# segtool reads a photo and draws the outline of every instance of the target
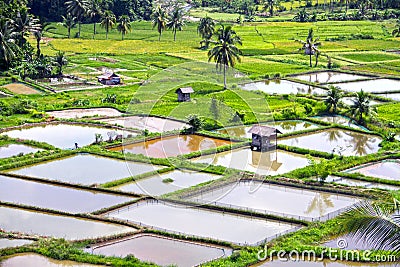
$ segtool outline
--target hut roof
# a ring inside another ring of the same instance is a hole
[[[113,77],[119,77],[117,74],[113,73],[105,73],[99,76],[96,77],[99,79],[109,79]]]
[[[183,88],[178,88],[176,91],[176,92],[180,90],[182,93],[194,93],[194,91],[192,87],[181,87]]]
[[[250,133],[255,134],[261,136],[269,136],[274,135],[278,133],[282,133],[277,129],[272,127],[261,125],[255,125],[247,132]]]

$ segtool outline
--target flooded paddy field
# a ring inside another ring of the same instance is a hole
[[[363,156],[368,154],[375,153],[380,149],[379,144],[383,141],[381,137],[347,130],[337,129],[334,128],[320,131],[316,133],[312,133],[291,137],[279,139],[278,143],[285,145],[320,151],[348,156]]]
[[[116,118],[100,119],[96,121],[98,121],[112,125],[116,125],[121,126],[126,128],[130,128],[142,130],[147,130],[150,132],[165,132],[177,130],[182,130],[185,128],[190,128],[190,125],[183,122],[170,119],[161,118],[157,117],[132,116],[131,116],[125,116],[127,117]]]
[[[8,202],[32,206],[75,213],[92,212],[104,208],[127,202],[136,199],[134,198],[126,197],[92,191],[82,190],[35,182],[0,175],[0,201]]]
[[[262,152],[253,151],[249,148],[241,148],[233,150],[202,156],[198,158],[191,159],[192,162],[199,163],[203,163],[213,165],[220,165],[226,167],[248,171],[263,175],[276,175],[286,173],[295,169],[304,167],[309,165],[307,157],[303,155],[285,151],[283,150],[278,150]]]
[[[352,92],[357,92],[361,91],[361,88],[364,92],[371,93],[381,93],[391,91],[395,92],[396,91],[400,91],[400,80],[388,79],[376,79],[372,80],[362,81],[343,83],[333,84],[333,85],[338,87],[345,91]]]
[[[78,154],[73,156],[53,160],[8,171],[15,174],[61,181],[76,184],[83,184],[88,185],[95,184],[99,184],[157,170],[163,167],[144,163],[127,161],[88,154]]]
[[[37,148],[22,144],[8,144],[6,145],[0,146],[0,158],[5,158],[15,156],[22,154],[25,154],[34,153],[38,151],[41,151],[42,149]]]
[[[118,146],[108,150],[115,151],[122,151],[131,153],[136,154],[141,154],[149,157],[158,158],[162,158],[173,157],[198,151],[205,150],[231,144],[231,141],[202,136],[200,135],[191,134],[189,135],[185,135],[171,136],[159,138],[142,142]]]
[[[296,229],[298,226],[282,222],[243,216],[202,209],[179,206],[169,203],[154,201],[144,201],[126,208],[115,211],[107,214],[108,217],[137,222],[155,229],[164,229],[168,232],[178,233],[191,236],[197,236],[241,244],[255,244],[271,237]]]
[[[43,236],[49,236],[57,238],[64,238],[70,240],[76,240],[108,236],[136,231],[135,228],[113,224],[103,222],[56,215],[46,213],[42,213],[20,209],[0,206],[0,228],[10,232],[21,232],[27,234],[33,234]]]
[[[109,140],[108,133],[113,132],[117,134],[123,134],[122,131],[117,131],[114,129],[103,128],[92,126],[68,124],[48,124],[46,125],[36,126],[28,128],[24,128],[3,132],[2,134],[13,138],[17,138],[47,143],[56,147],[64,149],[70,149],[74,148],[76,142],[81,147],[95,143],[95,134],[101,134],[104,141]],[[124,134],[133,136],[138,135],[135,133],[129,133],[125,132]]]
[[[180,267],[188,267],[195,266],[208,261],[232,255],[232,249],[194,242],[174,239],[161,236],[146,234],[140,234],[132,237],[114,242],[107,243],[92,247],[92,253],[100,255],[121,257],[125,257],[128,255],[133,255],[142,261],[152,262],[162,266],[172,265],[176,265]]]
[[[368,176],[370,176],[383,179],[394,180],[400,180],[400,161],[398,160],[384,160],[384,161],[367,164],[346,170],[345,171],[345,172],[352,173],[359,173]]]
[[[4,260],[0,262],[0,267],[22,267],[20,266],[27,267],[95,267],[100,265],[95,265],[76,262],[72,261],[60,260],[56,260],[42,256],[42,255],[31,253],[23,253],[19,254],[15,254],[11,256],[5,258]]]
[[[266,125],[277,129],[284,134],[299,131],[311,129],[316,129],[321,126],[307,121],[297,120],[288,120],[284,121],[278,121],[263,123],[259,123],[262,125]],[[216,130],[218,133],[230,135],[232,137],[251,138],[252,134],[247,132],[255,125],[243,125],[239,126],[234,126]]]
[[[323,89],[316,87],[299,83],[289,81],[285,80],[266,80],[268,81],[263,81],[245,84],[240,86],[241,89],[251,91],[261,91],[268,94],[301,94],[322,95],[326,95],[327,91]]]
[[[46,112],[48,115],[56,118],[63,119],[77,119],[85,117],[91,117],[95,116],[104,117],[111,117],[120,116],[124,113],[122,113],[116,109],[112,108],[87,108],[83,109],[71,109],[52,111]]]
[[[330,71],[324,71],[322,72],[317,72],[293,76],[291,77],[297,79],[302,80],[308,82],[324,84],[327,83],[333,83],[337,82],[352,81],[365,79],[372,78],[369,76],[360,75],[356,74],[346,73]]]
[[[221,178],[221,176],[216,175],[208,173],[190,171],[188,170],[176,170],[169,172],[160,174],[143,179],[130,183],[119,186],[112,188],[114,189],[126,192],[130,192],[155,196],[157,196],[192,186],[209,181],[215,180]]]
[[[248,210],[248,209],[267,214],[272,214],[280,216],[306,220],[310,221],[319,220],[326,220],[334,217],[349,207],[360,201],[358,198],[341,194],[337,194],[320,191],[297,188],[285,186],[281,186],[258,182],[244,181],[235,184],[228,184],[224,186],[209,190],[191,196],[190,199],[201,203],[208,203],[219,206],[235,208]]]
[[[0,238],[0,249],[14,247],[22,246],[25,245],[30,244],[35,241],[24,239],[16,239]],[[1,267],[1,262],[0,265]]]

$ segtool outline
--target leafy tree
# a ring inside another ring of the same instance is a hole
[[[117,27],[117,29],[122,35],[122,40],[124,40],[124,35],[131,31],[131,22],[129,16],[125,15],[122,15],[119,19]]]
[[[39,20],[30,15],[27,10],[23,10],[19,12],[18,12],[16,16],[16,17],[11,20],[12,26],[17,34],[16,39],[17,43],[21,48],[26,42],[26,38],[28,37],[30,32],[34,32],[39,30],[40,29],[40,25]]]
[[[87,15],[92,19],[93,23],[93,39],[95,38],[96,32],[96,18],[97,18],[101,15],[102,11],[100,3],[100,0],[89,0],[89,2],[87,8]]]
[[[399,37],[400,35],[400,20],[397,20],[396,24],[395,28],[396,27],[392,32],[392,36],[395,37]]]
[[[165,30],[167,21],[167,14],[165,10],[160,6],[159,6],[153,11],[152,18],[153,28],[157,27],[157,30],[159,34],[159,41],[160,41],[162,33]]]
[[[193,114],[192,114],[187,117],[188,124],[193,128],[191,128],[192,132],[195,132],[201,129],[203,124],[201,120],[197,115]]]
[[[350,107],[350,111],[352,116],[357,117],[358,115],[358,122],[361,123],[363,122],[363,115],[374,115],[375,113],[373,109],[370,104],[370,97],[368,93],[365,93],[361,88],[361,91],[357,92],[355,95],[355,99],[352,99],[353,103]]]
[[[55,56],[53,62],[53,63],[58,69],[58,76],[62,76],[62,71],[63,67],[67,65],[68,63],[68,61],[66,57],[65,56],[65,52],[59,51],[58,51]]]
[[[77,19],[78,23],[78,37],[80,37],[81,33],[81,24],[82,20],[87,12],[88,8],[89,8],[89,4],[87,0],[69,0],[65,2],[67,12],[72,14]]]
[[[332,108],[333,113],[336,113],[337,111],[338,106],[340,103],[343,96],[343,94],[338,87],[332,86],[330,86],[328,91],[326,99],[325,98],[325,103],[327,107],[327,111],[330,111]]]
[[[201,44],[205,43],[204,44],[203,48],[208,48],[210,41],[215,30],[215,23],[213,19],[207,16],[200,20],[200,22],[197,28],[197,32],[201,35],[202,39]]]
[[[326,179],[330,173],[331,167],[328,160],[324,159],[317,160],[309,155],[307,155],[307,158],[310,165],[319,182],[324,183]]]
[[[370,245],[375,249],[380,250],[390,250],[394,252],[400,252],[400,215],[394,212],[398,207],[393,208],[389,206],[381,207],[368,201],[356,204],[352,211],[344,215],[340,230],[341,234],[347,234],[354,238]]]
[[[310,20],[310,16],[304,8],[303,10],[301,10],[294,16],[293,21],[300,22],[308,22]]]
[[[226,71],[230,65],[230,67],[234,67],[236,61],[240,61],[241,50],[236,47],[236,44],[242,44],[241,39],[232,28],[231,26],[226,26],[222,25],[216,32],[217,37],[217,41],[210,42],[215,46],[208,52],[209,61],[214,60],[216,63],[216,69],[223,70],[224,80],[224,88],[227,89],[226,80]]]
[[[17,34],[14,30],[9,21],[4,18],[0,18],[0,69],[8,69],[10,65],[10,64],[15,58],[19,49],[19,48],[16,43],[16,38]]]
[[[183,30],[183,26],[185,25],[183,9],[181,8],[175,8],[171,13],[169,17],[169,21],[166,23],[166,27],[172,31],[174,35],[174,41],[176,41],[176,33],[178,30],[181,31]]]
[[[265,10],[269,10],[268,11],[271,17],[272,16],[274,15],[274,8],[279,5],[279,0],[265,0],[264,7]]]
[[[318,62],[318,57],[320,54],[320,52],[318,48],[321,44],[321,42],[319,42],[319,38],[314,38],[314,33],[312,28],[310,28],[309,31],[306,41],[298,40],[296,40],[296,42],[300,42],[303,46],[298,50],[304,50],[304,54],[307,55],[309,55],[310,60],[309,65],[310,63],[310,67],[312,67],[312,56],[315,55],[316,57],[316,62],[315,66],[317,66]]]
[[[103,13],[101,22],[100,22],[102,27],[105,28],[106,32],[106,39],[108,39],[108,34],[110,29],[112,29],[116,22],[116,20],[115,16],[112,11],[108,10],[107,10]]]
[[[40,43],[44,33],[49,31],[52,30],[57,29],[48,22],[43,22],[40,28],[33,32],[33,34],[35,38],[37,43],[36,42],[37,52],[37,57],[40,57],[41,54]]]
[[[76,17],[74,17],[70,14],[72,13],[67,13],[67,15],[66,16],[62,16],[63,20],[62,24],[66,29],[67,27],[68,34],[68,38],[70,38],[71,29],[76,27],[77,22],[76,21]]]

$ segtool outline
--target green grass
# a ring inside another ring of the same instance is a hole
[[[389,61],[392,60],[400,60],[400,56],[397,55],[392,53],[388,53],[380,52],[382,53],[372,52],[364,52],[362,53],[351,53],[339,54],[340,57],[353,61],[366,63],[371,62]]]

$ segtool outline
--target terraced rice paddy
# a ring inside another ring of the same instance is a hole
[[[38,151],[41,151],[41,149],[36,148],[29,146],[21,144],[8,144],[6,145],[0,146],[0,158],[5,158],[20,155],[31,153],[34,153]]]
[[[63,119],[77,119],[85,117],[108,117],[121,116],[123,113],[115,109],[111,108],[92,108],[88,109],[72,109],[53,111],[47,112],[48,115],[56,118]]]
[[[164,229],[168,232],[175,232],[191,236],[197,236],[236,243],[247,244],[254,244],[271,237],[282,233],[286,231],[294,230],[297,226],[286,223],[240,216],[227,213],[223,213],[201,209],[191,208],[183,206],[172,205],[169,203],[146,201],[130,207],[107,214],[108,217],[121,219],[140,223],[156,229]],[[213,224],[213,227],[209,227],[209,222],[218,222],[218,224]]]
[[[326,95],[326,90],[312,86],[307,85],[293,82],[285,80],[267,80],[269,81],[264,81],[251,83],[247,84],[241,86],[241,89],[251,91],[260,91],[264,92],[268,94],[301,94],[322,95]]]
[[[154,171],[163,167],[160,166],[137,162],[131,162],[87,154],[78,154],[78,155],[45,162],[38,164],[11,170],[9,172],[15,174],[42,178],[50,180],[56,180],[76,184],[87,184],[85,185],[99,184],[144,173]]]

